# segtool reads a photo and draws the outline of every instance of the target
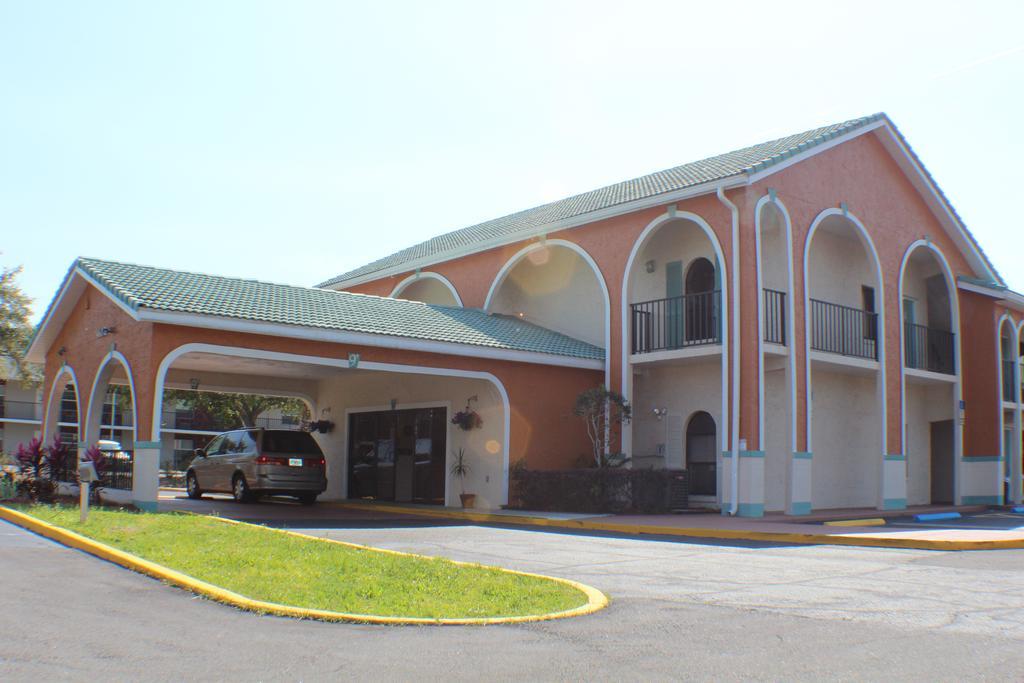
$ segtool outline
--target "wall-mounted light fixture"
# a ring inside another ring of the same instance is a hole
[[[647,261],[644,266],[647,273],[654,273],[656,269],[656,263],[653,259]]]
[[[200,379],[194,377],[189,379],[191,390],[196,391],[199,389],[200,383]]]
[[[667,408],[663,407],[655,407],[652,411],[658,421],[661,421],[667,413]]]
[[[101,327],[97,332],[97,337],[104,337],[114,333],[116,333],[116,327],[112,326],[108,326],[106,327]]]
[[[63,357],[66,353],[66,348],[65,346],[61,346],[57,351],[57,355]]]

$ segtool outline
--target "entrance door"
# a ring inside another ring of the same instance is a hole
[[[422,503],[443,505],[445,497],[446,413],[445,408],[426,408],[351,414],[349,420],[349,498]]]
[[[708,412],[697,412],[689,421],[686,432],[686,467],[688,474],[690,494],[694,495],[713,496],[717,495],[717,478],[716,429],[714,420]]]
[[[951,420],[930,423],[931,451],[931,504],[952,504],[954,500],[954,482],[953,478],[954,466],[954,426]]]
[[[686,340],[690,342],[711,340],[716,335],[714,290],[716,282],[715,268],[707,258],[698,258],[691,263],[687,271],[685,282],[686,296],[685,318]]]

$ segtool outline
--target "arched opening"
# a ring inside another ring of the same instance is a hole
[[[1018,504],[1024,497],[1022,490],[1024,479],[1022,475],[1024,452],[1024,435],[1022,431],[1020,404],[1024,398],[1024,381],[1021,377],[1021,358],[1024,354],[1024,348],[1015,321],[1008,316],[1003,316],[999,323],[999,351],[1001,446],[1003,465],[1002,473],[1004,500]]]
[[[717,478],[717,438],[716,425],[712,416],[707,411],[699,411],[691,417],[686,427],[685,466],[688,473],[689,490],[691,494],[701,496],[716,496]]]
[[[111,352],[102,363],[94,380],[86,406],[85,441],[88,447],[95,446],[100,440],[116,441],[124,452],[129,453],[134,451],[135,431],[135,398],[131,372],[126,360],[118,352]]]
[[[67,383],[60,393],[57,432],[60,441],[76,449],[79,441],[79,430],[80,418],[77,392],[74,383]]]
[[[543,243],[537,243],[521,251],[506,263],[492,285],[484,307],[491,312],[512,316],[603,348],[607,345],[607,313],[608,297],[604,282],[593,261],[577,246],[567,242],[552,240]]]
[[[792,345],[792,297],[791,235],[788,214],[770,195],[760,199],[756,219],[759,296],[758,300],[760,344],[759,371],[759,447],[765,454],[765,510],[782,511],[788,508],[787,492],[791,493],[795,502],[808,501],[809,491],[794,491],[790,482],[791,458],[796,449],[795,398],[795,351]]]
[[[462,306],[461,300],[453,285],[442,276],[435,273],[419,273],[408,278],[399,284],[392,293],[391,297],[405,300],[416,301],[434,305],[447,306]]]
[[[913,244],[905,256],[900,275],[900,311],[904,373],[903,378],[903,429],[902,434],[908,504],[952,504],[955,500],[956,446],[959,436],[959,427],[954,420],[955,405],[958,395],[956,384],[957,368],[956,313],[952,290],[952,277],[938,248],[924,241]]]
[[[56,438],[76,451],[80,438],[79,432],[81,421],[77,379],[70,367],[64,366],[57,373],[43,407],[43,416],[46,441]]]
[[[707,412],[712,424],[725,424],[725,397],[726,365],[722,360],[726,326],[723,304],[725,283],[722,252],[712,228],[696,214],[678,212],[655,219],[635,242],[623,279],[624,392],[633,404],[633,417],[628,430],[627,446],[635,464],[656,468],[691,467],[686,455],[688,419],[699,412]],[[716,446],[701,452],[713,462],[694,465],[704,478],[690,499],[699,504],[713,504],[719,501],[718,464],[721,449]]]
[[[811,499],[813,508],[874,507],[880,503],[881,464],[886,447],[885,427],[884,304],[880,262],[865,228],[851,215],[839,210],[826,210],[813,223],[805,250],[805,267],[810,427],[810,448],[813,452]]]

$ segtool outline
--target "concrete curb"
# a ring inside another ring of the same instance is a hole
[[[369,510],[496,524],[575,530],[601,531],[632,535],[655,535],[698,539],[731,540],[813,545],[823,545],[953,551],[1009,549],[1024,549],[1024,539],[994,540],[949,540],[855,534],[834,534],[760,531],[741,529],[692,528],[626,524],[604,521],[600,518],[571,520],[441,509],[435,510],[377,503],[330,503],[342,508],[365,511]]]
[[[285,605],[252,599],[117,549],[74,532],[55,526],[24,513],[0,505],[0,518],[69,547],[74,548],[129,569],[161,580],[222,603],[256,613],[333,622],[347,622],[392,625],[487,625],[523,623],[554,620],[591,614],[607,607],[609,603],[607,596],[597,589],[568,579],[451,560],[461,566],[482,567],[516,575],[545,579],[573,587],[582,592],[587,598],[586,604],[569,610],[545,614],[510,617],[476,618],[424,618],[353,614]],[[365,550],[403,556],[433,559],[425,556],[359,545],[259,526],[264,529],[315,541],[328,542]],[[212,517],[227,523],[242,524],[246,523]]]

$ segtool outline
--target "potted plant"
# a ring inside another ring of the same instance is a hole
[[[451,420],[452,424],[456,425],[465,431],[469,431],[473,429],[481,427],[483,423],[482,418],[473,410],[467,405],[465,409],[456,413]]]
[[[464,482],[465,478],[470,472],[470,467],[465,457],[464,449],[460,448],[456,454],[452,465],[450,471],[452,475],[459,478],[460,482],[460,500],[463,508],[470,508],[474,507],[476,494],[465,493]]]

